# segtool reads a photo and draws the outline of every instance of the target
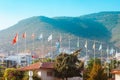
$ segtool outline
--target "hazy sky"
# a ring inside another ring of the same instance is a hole
[[[78,16],[87,14],[100,12],[103,11],[120,11],[120,0],[0,0],[0,30],[3,29],[4,29],[11,26],[15,24],[19,21],[26,18],[34,16],[45,16],[49,17],[62,16]]]

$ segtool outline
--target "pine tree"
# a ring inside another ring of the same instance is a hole
[[[76,51],[72,54],[62,53],[58,56],[57,57],[55,60],[55,66],[54,64],[55,70],[55,76],[63,79],[66,78],[66,80],[67,80],[68,77],[72,77],[81,76],[81,70],[83,66],[82,63],[77,57],[81,49]]]

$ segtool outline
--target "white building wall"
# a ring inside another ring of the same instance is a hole
[[[48,72],[54,72],[52,70],[46,69],[41,69],[39,70],[41,73],[41,79],[44,80],[54,80],[54,73],[52,73],[53,75],[52,76],[48,76],[47,73]]]
[[[115,74],[115,80],[120,80],[120,74]]]
[[[74,77],[72,78],[68,78],[68,80],[84,80],[80,77]]]

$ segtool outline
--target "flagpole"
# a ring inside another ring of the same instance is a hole
[[[116,67],[120,66],[118,65],[119,61],[118,63],[116,56],[117,58],[117,50],[116,48],[115,54],[115,58],[117,62]]]
[[[70,50],[70,35],[69,37],[69,52]]]
[[[87,57],[87,45],[86,46],[86,59]],[[86,39],[86,44],[87,44],[87,40]]]
[[[85,67],[87,64],[86,60],[87,56],[87,40],[86,40],[84,48],[85,46],[86,50],[86,57],[84,63],[84,68],[85,70]],[[84,75],[84,70],[83,72]],[[83,79],[84,80],[84,76]]]
[[[87,63],[88,59],[87,61],[88,49],[86,45],[86,58],[85,61],[87,66]],[[87,41],[86,39],[86,43],[87,45]]]
[[[61,34],[60,32],[60,40],[59,38],[60,46],[60,50],[62,46]]]
[[[17,43],[17,55],[18,53],[18,41]]]
[[[18,32],[16,35],[17,42],[16,40],[17,44],[16,43],[17,46],[17,55],[18,53]]]
[[[17,57],[19,60],[18,51],[18,40],[16,46],[17,44]],[[17,34],[17,41],[18,39],[18,32]],[[19,63],[17,63],[17,68],[19,65]]]
[[[26,51],[26,36],[25,38],[25,53]],[[26,33],[25,32],[25,34],[26,34]]]
[[[79,36],[78,39],[77,44],[78,50],[79,48]]]
[[[101,43],[101,67],[102,65],[102,41]]]
[[[52,51],[53,53],[52,48],[52,38],[51,40],[51,59],[53,56],[53,54]],[[52,35],[52,34],[51,33],[51,35]]]
[[[109,78],[109,63],[107,62],[108,66],[107,67],[107,75]],[[108,56],[109,58],[108,54],[109,50],[109,46],[107,46],[107,60],[108,62]]]
[[[85,42],[85,46],[84,46],[86,50],[86,54],[85,57],[86,55],[84,63],[84,68],[87,64],[87,59],[86,61],[87,57],[87,39]]]
[[[33,39],[33,52],[34,50],[34,37]]]
[[[34,50],[34,32],[32,36],[33,38],[33,52]]]
[[[94,65],[95,63],[95,40],[93,45],[94,53]]]
[[[107,46],[107,61],[108,59],[108,54],[109,48],[108,50],[109,46]]]
[[[34,54],[34,39],[35,35],[36,34],[32,33],[33,43],[33,51],[32,51]],[[34,58],[32,60],[34,63]],[[33,56],[34,56],[34,55],[33,54]]]
[[[41,45],[42,43],[42,59],[43,57],[44,52],[44,48],[43,37],[41,43],[42,41]]]
[[[112,58],[111,56],[112,60],[113,68],[114,70],[114,60],[113,58],[114,54],[113,56],[114,52],[114,49],[112,47]]]

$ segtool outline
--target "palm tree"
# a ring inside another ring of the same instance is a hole
[[[107,80],[107,75],[104,71],[104,68],[101,68],[103,67],[99,64],[94,64],[92,69],[89,75],[89,78],[86,80]]]

